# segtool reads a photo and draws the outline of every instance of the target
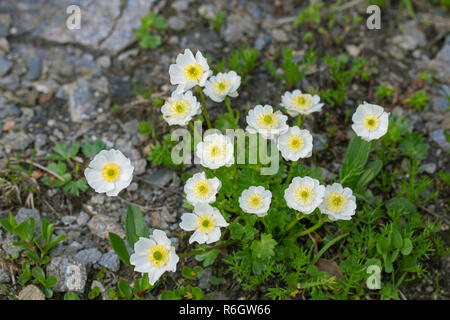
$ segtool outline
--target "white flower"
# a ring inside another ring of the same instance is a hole
[[[162,105],[161,112],[163,113],[163,117],[169,125],[187,125],[189,121],[191,121],[194,116],[201,113],[201,106],[194,95],[189,91],[182,93],[174,91],[169,99],[168,98],[163,106]]]
[[[247,126],[246,130],[251,133],[260,133],[264,138],[269,139],[275,138],[279,135],[282,134],[288,130],[288,125],[286,124],[287,116],[283,115],[281,111],[273,112],[273,108],[269,105],[261,106],[263,105],[258,105],[251,109],[246,118],[248,126]]]
[[[286,108],[287,113],[291,116],[296,116],[299,114],[309,114],[313,112],[321,111],[322,107],[325,103],[319,103],[320,97],[317,95],[312,96],[309,94],[302,93],[300,90],[295,90],[292,92],[285,92],[281,99],[281,106]]]
[[[309,214],[313,212],[322,202],[324,197],[325,187],[316,179],[306,176],[302,178],[300,177],[295,177],[292,181],[287,189],[285,190],[284,197],[287,203],[288,207],[301,212],[305,214]]]
[[[370,141],[382,137],[387,131],[389,122],[388,118],[390,113],[385,113],[383,107],[365,102],[361,105],[359,105],[355,113],[353,114],[352,119],[353,123],[352,128],[358,136],[360,136],[363,140]]]
[[[211,206],[208,204],[200,203],[195,205],[193,213],[184,213],[181,218],[182,219],[180,226],[183,230],[190,231],[195,231],[189,240],[189,243],[195,242],[209,244],[217,241],[220,239],[221,235],[220,227],[226,227],[229,225],[221,214],[218,209]]]
[[[340,183],[336,183],[329,185],[325,188],[325,194],[324,199],[322,203],[319,208],[322,213],[328,215],[329,219],[334,220],[350,220],[355,213],[356,207],[356,198],[352,194],[352,190],[349,188],[344,188]]]
[[[272,196],[271,191],[267,190],[261,186],[251,186],[251,187],[243,191],[239,199],[239,204],[241,208],[244,212],[256,214],[260,217],[262,217],[266,215],[269,209],[271,201]]]
[[[219,179],[215,177],[211,179],[207,179],[205,172],[200,172],[202,173],[197,173],[187,180],[184,189],[186,196],[187,201],[194,205],[198,203],[213,203],[216,199],[216,193],[221,189],[221,183]]]
[[[121,190],[129,186],[133,177],[133,172],[134,168],[131,164],[131,161],[127,158],[118,150],[110,149],[112,150],[103,150],[96,155],[84,172],[84,174],[89,185],[98,193],[106,193],[107,196],[117,196]]]
[[[303,130],[296,126],[288,128],[288,131],[278,137],[277,144],[278,149],[280,150],[283,157],[287,160],[296,161],[300,158],[304,158],[312,156],[313,140],[312,136],[308,130]]]
[[[176,63],[170,65],[169,69],[170,81],[172,85],[178,85],[177,90],[179,92],[183,92],[190,89],[196,85],[204,86],[207,79],[212,73],[206,59],[202,55],[200,51],[197,51],[195,58],[190,49],[185,49],[184,53],[178,55],[176,59]]]
[[[236,71],[231,71],[227,73],[219,73],[215,76],[208,79],[205,85],[205,94],[215,102],[222,102],[226,96],[234,97],[238,97],[237,89],[239,88],[241,81],[241,77],[237,75]]]
[[[171,241],[167,237],[164,231],[160,230],[154,230],[152,235],[148,238],[140,237],[138,241],[134,245],[134,249],[135,253],[132,254],[130,258],[130,263],[135,266],[134,270],[143,273],[148,273],[149,278],[149,282],[152,286],[158,280],[165,271],[170,271],[175,272],[179,258],[175,252],[175,248],[171,245]]]
[[[233,144],[227,136],[220,134],[212,134],[205,137],[203,142],[198,143],[196,147],[196,155],[200,160],[200,164],[205,167],[212,169],[216,169],[220,167],[225,166],[230,167],[234,162],[234,148]]]

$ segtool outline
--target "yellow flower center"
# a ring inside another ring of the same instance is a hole
[[[120,174],[121,171],[119,166],[117,164],[113,163],[108,163],[110,164],[105,165],[102,170],[102,175],[106,181],[110,182],[114,182],[115,181],[119,178]]]
[[[160,267],[165,266],[169,258],[169,251],[162,245],[155,245],[150,248],[148,255],[149,262],[154,266],[156,267]]]
[[[263,112],[258,115],[257,120],[257,124],[262,128],[266,129],[275,128],[278,126],[279,122],[279,117],[273,113],[274,112],[269,110]]]
[[[217,80],[213,87],[216,92],[220,93],[226,90],[230,87],[231,83],[229,80],[223,79]]]
[[[200,64],[196,63],[192,64],[190,64],[185,67],[184,70],[184,77],[189,81],[196,81],[200,79],[203,74],[203,69]]]
[[[314,200],[314,196],[315,194],[312,188],[312,187],[307,186],[303,185],[301,185],[295,189],[294,194],[294,199],[300,204],[304,206],[306,205],[310,205]]]
[[[207,233],[211,232],[215,227],[215,225],[214,221],[215,221],[214,217],[208,214],[202,214],[201,216],[200,214],[197,220],[197,228],[200,232]]]
[[[210,182],[206,179],[202,180],[200,180],[194,185],[193,192],[196,197],[204,200],[208,198],[210,196],[213,189],[213,188]]]
[[[191,107],[188,101],[184,99],[180,99],[172,102],[169,108],[171,115],[172,116],[176,118],[185,118],[189,113],[191,109]]]
[[[254,193],[250,195],[246,201],[251,208],[256,209],[262,206],[263,204],[263,199],[261,199],[261,194],[257,193]]]
[[[290,151],[297,152],[303,149],[304,145],[304,139],[302,136],[295,134],[290,136],[289,136],[287,140],[287,145],[290,150]]]
[[[206,155],[209,160],[214,161],[218,161],[223,160],[226,156],[226,144],[225,144],[221,142],[217,141],[209,144],[206,148]]]
[[[299,94],[301,95],[295,96],[292,99],[292,107],[300,111],[306,112],[306,111],[310,110],[310,109],[312,105],[312,101],[310,97],[308,95],[304,94]]]
[[[339,213],[343,211],[346,207],[348,202],[348,198],[343,195],[342,193],[336,192],[332,192],[327,195],[327,196],[325,200],[325,203],[328,209],[336,213]]]
[[[376,130],[380,126],[380,122],[379,118],[375,115],[374,114],[370,114],[366,116],[364,120],[364,126],[367,130],[372,131]]]

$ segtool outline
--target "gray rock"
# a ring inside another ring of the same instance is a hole
[[[439,96],[434,96],[436,97],[432,97],[432,105],[434,110],[438,112],[441,112],[447,109],[449,105],[447,99],[443,97]]]
[[[214,5],[210,4],[203,4],[199,6],[198,11],[199,15],[203,16],[207,19],[215,19],[217,11]]]
[[[178,16],[171,16],[167,21],[168,27],[173,30],[176,31],[181,31],[185,29],[186,27],[186,23],[182,17]]]
[[[96,280],[93,280],[91,286],[91,290],[92,290],[96,287],[98,287],[103,300],[112,300],[106,293],[106,291],[103,285],[100,281]]]
[[[258,50],[262,50],[266,45],[272,41],[272,37],[271,36],[266,34],[267,35],[260,35],[256,40],[254,45]]]
[[[0,283],[8,283],[10,281],[10,277],[8,273],[4,270],[1,267],[0,269]]]
[[[434,174],[436,170],[436,166],[437,167],[435,163],[425,163],[427,164],[422,164],[419,168],[419,170],[424,171],[427,173],[432,174]]]
[[[114,251],[110,249],[110,251],[102,255],[102,256],[99,262],[100,265],[114,272],[117,272],[120,268],[120,261],[118,257]]]
[[[89,220],[90,216],[85,212],[83,211],[82,210],[78,216],[77,220],[76,220],[78,225],[83,226],[87,224]]]
[[[320,151],[325,150],[325,146],[328,142],[328,138],[326,134],[315,134],[313,138],[313,150],[316,151]]]
[[[58,282],[54,288],[52,289],[56,292],[65,292],[70,291],[83,293],[87,278],[86,268],[82,263],[75,260],[69,256],[65,256],[63,257],[56,257],[47,265],[46,272],[46,277],[55,276],[58,280]]]
[[[426,68],[431,69],[435,69],[436,71],[434,75],[437,79],[443,83],[450,83],[448,75],[450,72],[450,36],[447,36],[443,47],[438,53],[434,59],[430,60],[427,64]]]
[[[211,285],[210,281],[212,274],[212,269],[210,268],[206,268],[199,276],[199,278],[198,287],[204,290],[205,290],[209,289]]]
[[[249,36],[250,37],[255,35],[257,31],[257,27],[252,20],[242,15],[237,14],[233,14],[229,16],[228,15],[227,20],[226,27],[221,29],[222,34],[224,38],[227,42],[235,42],[242,41],[245,36]]]
[[[44,146],[46,144],[47,140],[47,135],[46,135],[42,133],[37,133],[35,137],[35,144],[36,148],[40,148]]]
[[[16,236],[10,233],[6,233],[6,237],[5,238],[2,242],[2,246],[3,250],[7,253],[7,255],[13,256],[14,255],[19,255],[22,250],[23,252],[23,248],[22,247],[14,246],[16,245],[12,244],[20,239]]]
[[[2,77],[6,75],[10,70],[13,64],[10,60],[6,59],[7,58],[0,57],[0,77]]]
[[[174,171],[166,168],[162,168],[164,169],[158,169],[153,173],[152,173],[148,179],[151,182],[161,186],[165,186],[174,179]]]
[[[101,45],[101,49],[105,49],[116,53],[121,51],[135,41],[135,37],[134,32],[140,27],[140,19],[151,11],[153,6],[154,0],[134,0],[132,1],[126,1],[126,4],[122,14],[116,23],[113,31]],[[109,2],[104,4],[109,6]]]
[[[115,220],[108,216],[101,214],[95,216],[89,221],[88,226],[91,232],[95,235],[103,239],[108,239],[109,232],[113,232],[123,238],[126,237],[121,225],[116,222]]]
[[[24,150],[33,142],[33,138],[25,133],[21,131],[22,132],[10,132],[1,140],[2,142],[6,147],[6,149],[10,149],[20,151]]]
[[[426,45],[426,38],[424,33],[420,29],[417,20],[411,20],[401,25],[399,29],[400,29],[401,34],[396,36],[392,38],[392,42],[404,50],[412,51],[419,47],[422,47]]]
[[[30,284],[21,290],[18,295],[18,299],[21,300],[45,300],[45,296],[41,290],[36,286]]]
[[[92,249],[85,249],[78,252],[74,257],[74,259],[80,262],[84,265],[88,265],[90,263],[97,263],[100,259],[102,257],[102,253],[98,250],[94,248],[90,248]]]
[[[171,5],[172,8],[179,11],[184,11],[188,9],[190,4],[190,1],[186,0],[176,0],[178,1],[174,1]]]
[[[62,217],[61,221],[66,225],[69,225],[73,223],[77,220],[77,217],[72,215],[68,215],[70,216],[66,216]]]
[[[273,36],[274,40],[280,43],[287,43],[289,40],[288,36],[285,31],[284,31],[280,29],[275,29],[272,33],[272,38]]]
[[[32,56],[29,61],[28,68],[28,73],[26,74],[26,78],[29,80],[33,81],[38,79],[41,75],[42,69],[42,60],[41,58],[36,56]]]
[[[37,232],[40,233],[41,229],[41,219],[40,212],[36,209],[20,208],[15,217],[15,218],[18,224],[26,220],[30,217],[32,217],[35,219],[36,227]]]
[[[434,142],[435,141],[444,151],[449,151],[450,149],[450,143],[448,142],[447,142],[446,138],[442,129],[438,130],[437,130],[430,132],[430,136]]]

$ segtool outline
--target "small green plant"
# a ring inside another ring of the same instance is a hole
[[[319,2],[315,2],[310,4],[307,8],[299,12],[297,19],[294,22],[294,27],[298,27],[299,25],[303,25],[307,23],[316,24],[316,25],[320,24],[321,20],[321,15],[320,10],[324,7],[324,3],[320,1]]]
[[[177,141],[172,141],[171,134],[167,134],[163,136],[162,143],[158,141],[149,145],[150,147],[150,151],[148,155],[148,159],[153,166],[163,165],[169,168],[180,170],[182,167],[182,165],[177,165],[173,164],[171,157],[172,148],[177,145]]]
[[[392,99],[394,95],[394,88],[391,86],[379,85],[381,86],[378,86],[375,92],[375,95],[378,101],[380,102],[385,100]]]
[[[221,72],[226,65],[230,70],[234,70],[241,78],[241,84],[245,84],[250,80],[252,71],[257,67],[258,61],[259,51],[255,48],[247,46],[238,49],[232,52],[227,61],[223,59],[221,62],[216,65],[216,71]]]
[[[310,49],[306,51],[301,63],[298,63],[294,61],[293,53],[292,49],[287,48],[283,50],[282,55],[281,67],[284,72],[282,75],[277,72],[277,68],[274,62],[269,60],[265,61],[264,64],[271,74],[271,75],[280,80],[284,80],[288,85],[290,89],[294,88],[298,83],[304,76],[309,66],[314,62],[316,58],[316,54],[314,50]]]
[[[413,107],[418,110],[423,109],[429,105],[429,97],[425,92],[421,91],[417,91],[409,98],[404,101],[405,104]]]
[[[214,18],[210,19],[209,20],[210,24],[214,26],[214,30],[219,34],[223,24],[225,22],[227,15],[225,11],[219,10],[216,14]]]
[[[36,222],[33,216],[18,224],[12,213],[9,213],[8,218],[0,219],[0,225],[7,231],[19,237],[20,240],[13,243],[16,246],[24,248],[26,256],[40,265],[46,264],[50,261],[50,257],[48,255],[49,251],[59,242],[65,239],[66,235],[61,235],[56,237],[52,237],[53,233],[54,225],[44,218],[41,221],[41,234],[35,236],[36,228]]]
[[[359,73],[363,71],[363,67],[367,64],[367,60],[363,57],[359,57],[353,60],[348,69],[346,67],[348,64],[350,59],[347,54],[341,54],[336,57],[328,56],[324,57],[323,61],[329,65],[328,77],[334,82],[334,87],[323,91],[320,96],[332,106],[342,106],[346,98],[350,83]]]
[[[43,292],[46,298],[53,298],[53,291],[51,288],[57,284],[58,280],[55,276],[51,276],[46,278],[45,274],[42,268],[38,266],[34,267],[31,269],[29,261],[25,261],[22,265],[22,272],[19,278],[18,283],[23,286],[30,280],[35,284],[39,284],[42,286]]]
[[[161,36],[154,31],[159,30],[163,30],[167,28],[167,24],[164,16],[155,13],[151,13],[141,18],[141,26],[137,30],[135,34],[140,46],[144,49],[154,49],[160,46],[162,42]]]

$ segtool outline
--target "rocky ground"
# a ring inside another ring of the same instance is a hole
[[[186,238],[178,244],[179,222],[182,212],[182,182],[180,174],[170,169],[154,167],[146,159],[146,147],[155,141],[138,133],[138,122],[144,120],[152,121],[160,136],[169,128],[159,120],[160,109],[138,102],[133,82],[146,90],[155,88],[154,96],[167,97],[171,90],[168,72],[169,66],[184,48],[199,49],[216,63],[238,46],[249,45],[259,49],[261,61],[275,57],[279,48],[291,47],[299,58],[309,46],[302,41],[305,30],[294,28],[292,22],[305,4],[301,1],[215,1],[180,0],[174,1],[140,0],[76,1],[82,9],[82,30],[68,30],[65,25],[67,0],[0,0],[0,146],[0,170],[6,165],[5,152],[11,156],[18,152],[23,159],[30,159],[35,147],[35,162],[46,165],[48,153],[57,141],[69,142],[100,139],[109,147],[115,146],[132,160],[136,176],[130,187],[117,198],[109,198],[89,190],[77,199],[57,188],[49,188],[41,184],[29,200],[26,190],[21,190],[18,196],[0,196],[0,219],[12,212],[20,222],[32,215],[38,220],[44,217],[56,225],[56,234],[67,234],[67,239],[52,252],[52,261],[47,268],[47,273],[56,275],[61,280],[55,289],[57,299],[67,290],[64,279],[68,277],[65,266],[73,264],[81,267],[79,297],[86,297],[90,287],[96,285],[103,289],[113,287],[120,278],[131,279],[137,276],[120,264],[107,239],[107,231],[123,234],[124,215],[129,204],[139,204],[150,227],[166,230],[180,251],[186,250]],[[427,4],[416,5],[416,20],[395,4],[382,11],[382,30],[367,30],[364,19],[350,34],[340,21],[317,40],[318,56],[345,52],[352,56],[363,56],[379,60],[368,86],[354,84],[345,105],[354,106],[358,100],[373,96],[374,87],[384,82],[394,86],[397,97],[385,108],[393,114],[403,115],[411,120],[414,129],[423,132],[431,146],[429,156],[420,168],[431,176],[449,169],[448,153],[450,146],[445,137],[446,130],[450,130],[450,113],[448,108],[450,59],[450,21],[447,9]],[[261,63],[234,103],[243,113],[259,101],[276,106],[283,92]],[[154,50],[142,50],[135,40],[134,31],[140,24],[139,19],[151,11],[165,15],[169,28],[162,32],[163,46]],[[12,293],[18,294],[23,288],[15,283],[21,266],[1,259],[19,250],[11,244],[15,238],[0,228],[0,283],[5,283]],[[346,144],[334,139],[330,141],[326,133],[315,134],[315,150],[320,152],[325,144],[333,146],[319,156],[318,162],[332,174],[338,173]],[[207,268],[198,285],[215,298],[238,298],[244,295],[237,285],[224,285],[211,289],[209,279],[213,271]],[[399,103],[421,84],[430,97],[430,104],[420,112]],[[328,85],[323,75],[325,64],[317,64],[310,69],[301,84],[301,89]],[[424,283],[419,283],[405,293],[408,297],[430,298],[436,282],[431,278]],[[338,7],[337,18],[350,13],[365,16],[366,2],[351,1],[352,5]],[[448,209],[448,192],[428,205],[427,211],[443,216]],[[440,270],[444,278],[450,274],[450,262],[448,256],[430,259],[430,268]],[[219,10],[227,11],[227,19],[218,34],[201,15],[212,19]],[[307,121],[305,125],[315,132],[323,132],[324,114]],[[434,79],[418,84],[416,80],[419,72],[435,68]],[[208,102],[212,117],[223,112],[222,105]],[[107,269],[105,278],[100,282],[94,278],[102,266]],[[344,34],[344,39],[338,46],[332,41],[333,37]],[[170,288],[175,281],[167,280],[165,285]],[[350,134],[347,127],[342,134]]]

